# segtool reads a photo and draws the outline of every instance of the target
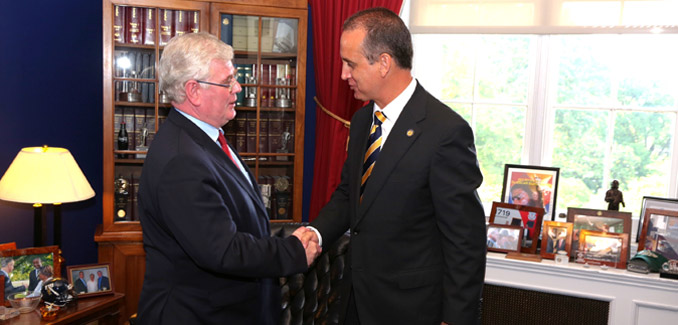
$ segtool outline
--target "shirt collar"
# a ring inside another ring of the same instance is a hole
[[[405,106],[412,96],[416,88],[417,82],[415,78],[412,78],[411,82],[408,85],[398,96],[383,108],[380,108],[375,102],[374,106],[373,113],[379,110],[383,111],[386,119],[394,123],[398,118]]]
[[[190,115],[178,109],[174,108],[174,109],[195,124],[199,128],[204,132],[216,143],[218,137],[221,130],[220,128],[216,128],[213,126]]]

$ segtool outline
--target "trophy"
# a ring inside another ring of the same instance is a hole
[[[170,104],[171,102],[170,98],[169,97],[166,93],[165,91],[161,90],[159,93],[159,102],[162,104]]]
[[[138,81],[123,81],[123,88],[120,94],[120,101],[135,102],[141,102],[141,93],[139,89]],[[136,78],[136,72],[131,70],[131,78]]]
[[[147,140],[149,132],[148,128],[146,123],[145,122],[140,132],[140,137],[138,142],[136,142],[140,144],[136,146],[135,150],[143,152],[144,153],[138,153],[134,155],[138,159],[142,159],[146,157],[146,152],[148,151]]]
[[[276,219],[289,219],[290,197],[290,185],[289,176],[274,176],[274,186],[276,202],[276,209],[274,213]]]
[[[286,127],[285,132],[284,130],[281,134],[280,148],[275,151],[278,153],[287,153],[290,151],[289,150],[288,146],[291,139],[291,134],[289,131],[289,127]],[[276,156],[276,160],[281,161],[288,161],[288,156]]]
[[[124,221],[129,220],[128,212],[127,209],[129,197],[129,182],[120,175],[114,182],[115,188],[114,197],[115,195],[115,221]]]
[[[291,107],[290,92],[290,88],[277,88],[275,98],[275,106],[279,108],[287,108]],[[280,86],[284,86],[288,85],[288,80],[285,78],[278,78],[275,83]]]
[[[245,91],[244,106],[249,107],[256,107],[257,105],[257,91],[256,86],[247,86],[249,87],[245,87]],[[255,77],[248,74],[246,74],[245,78],[245,82],[248,84],[256,84],[256,81],[257,82]]]

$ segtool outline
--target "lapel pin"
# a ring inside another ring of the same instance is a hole
[[[414,132],[414,130],[413,129],[409,129],[406,133],[407,136],[409,137],[413,136]]]

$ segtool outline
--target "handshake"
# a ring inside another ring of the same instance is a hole
[[[300,227],[294,231],[292,235],[298,238],[301,242],[304,248],[306,253],[307,265],[310,266],[315,259],[319,256],[323,249],[319,245],[319,239],[314,231],[306,227]]]

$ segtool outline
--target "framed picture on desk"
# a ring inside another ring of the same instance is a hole
[[[113,293],[113,284],[110,273],[110,264],[107,263],[95,264],[67,266],[68,280],[73,286],[73,290],[78,297],[86,297],[104,295]]]
[[[7,250],[0,251],[0,259],[2,264],[13,263],[13,268],[12,277],[7,283],[3,282],[5,286],[4,290],[5,296],[15,293],[34,290],[40,280],[38,272],[44,268],[54,277],[61,277],[61,260],[60,251],[58,246],[46,246],[41,247]]]
[[[521,242],[520,252],[531,254],[535,254],[538,246],[538,239],[541,229],[544,212],[543,208],[504,203],[493,202],[492,209],[490,216],[489,223],[497,225],[506,225],[522,227]]]
[[[629,238],[631,235],[631,212],[626,212],[580,208],[568,208],[567,221],[573,223],[572,247],[570,256],[577,257],[577,253],[579,248],[580,236],[581,231],[586,230],[618,234],[627,234]],[[625,259],[628,259],[628,254]]]
[[[580,263],[586,263],[596,265],[604,265],[614,267],[620,269],[625,269],[628,255],[629,238],[629,234],[625,233],[610,233],[598,231],[586,230],[580,230],[579,248],[575,257],[575,262]]]
[[[535,207],[540,208],[544,210],[543,216],[544,220],[555,220],[555,213],[558,183],[559,181],[559,168],[538,166],[506,164],[505,166],[502,193],[502,202],[507,203]]]
[[[678,211],[673,211],[658,209],[647,209],[645,212],[645,219],[643,222],[643,227],[638,245],[638,251],[646,249],[660,254],[664,257],[670,260],[678,260]]]

